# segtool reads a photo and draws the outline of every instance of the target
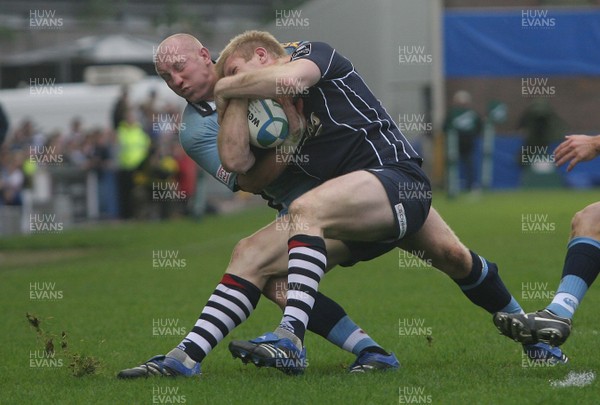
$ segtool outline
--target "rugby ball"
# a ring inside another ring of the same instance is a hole
[[[250,139],[250,143],[257,147],[266,149],[275,147],[283,143],[288,135],[288,121],[281,105],[275,101],[270,99],[261,100],[261,99],[250,100],[248,107],[248,120]]]

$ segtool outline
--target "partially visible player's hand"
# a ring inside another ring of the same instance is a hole
[[[298,98],[295,102],[292,97],[282,97],[277,100],[282,106],[288,120],[288,136],[284,144],[287,145],[296,145],[301,139],[306,128],[306,120],[303,114],[303,102],[302,98]]]
[[[565,140],[556,148],[554,153],[556,166],[560,166],[567,162],[569,162],[567,169],[569,173],[579,162],[591,160],[600,154],[600,135],[596,136],[580,135],[567,135]]]

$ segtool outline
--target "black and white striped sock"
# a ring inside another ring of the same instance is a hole
[[[247,281],[235,275],[225,274],[208,301],[194,327],[177,347],[182,350],[195,361],[201,362],[212,349],[233,329],[247,319],[256,307],[261,293],[258,287]]]
[[[290,332],[298,338],[295,342],[298,346],[301,346],[318,289],[318,285],[325,271],[327,261],[325,243],[322,237],[303,235],[294,235],[288,242],[289,261],[288,270],[288,282],[287,303],[282,321],[277,329],[281,332],[285,331]]]

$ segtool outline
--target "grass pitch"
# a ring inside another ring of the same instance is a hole
[[[272,369],[258,369],[231,359],[226,346],[231,339],[252,338],[275,327],[281,312],[264,298],[251,318],[231,334],[206,358],[200,379],[156,379],[121,381],[114,377],[120,369],[133,366],[176,345],[195,320],[226,267],[234,244],[274,218],[274,211],[264,208],[224,217],[211,217],[200,223],[185,221],[109,225],[50,234],[0,239],[0,306],[3,312],[0,358],[0,404],[146,404],[169,403],[204,404],[395,404],[399,403],[478,404],[596,403],[600,397],[598,378],[582,388],[573,384],[595,377],[600,369],[598,311],[600,296],[597,286],[591,288],[576,315],[574,332],[563,348],[570,357],[568,366],[537,367],[522,356],[520,346],[496,333],[489,314],[471,304],[450,279],[422,263],[396,251],[350,269],[338,268],[326,275],[320,289],[340,303],[353,319],[384,347],[395,352],[403,367],[397,372],[351,376],[344,370],[355,358],[315,335],[307,334],[309,368],[302,377],[288,377]],[[527,312],[545,307],[558,284],[573,213],[600,198],[599,192],[536,191],[486,194],[477,198],[466,196],[450,201],[438,197],[433,203],[467,246],[500,265],[501,275],[511,291]],[[78,355],[78,371],[97,365],[95,373],[76,378],[70,365]],[[27,312],[41,321],[39,334],[26,318]],[[45,354],[50,339],[56,356]]]

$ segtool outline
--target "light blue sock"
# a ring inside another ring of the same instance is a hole
[[[552,303],[548,305],[547,309],[559,316],[571,319],[584,296],[600,272],[600,241],[586,237],[577,237],[570,240],[565,258],[565,262],[563,268],[562,278]]]
[[[588,285],[582,278],[572,275],[566,275],[561,281],[553,300],[546,308],[558,316],[571,319],[580,302],[583,298],[588,289]]]
[[[335,326],[332,328],[327,337],[328,340],[345,350],[349,351],[356,355],[357,355],[364,349],[368,347],[375,347],[382,348],[374,340],[347,316],[345,316],[337,322]]]
[[[521,306],[520,305],[512,295],[511,297],[511,301],[502,309],[498,312],[503,312],[513,314],[524,314],[524,312]]]

